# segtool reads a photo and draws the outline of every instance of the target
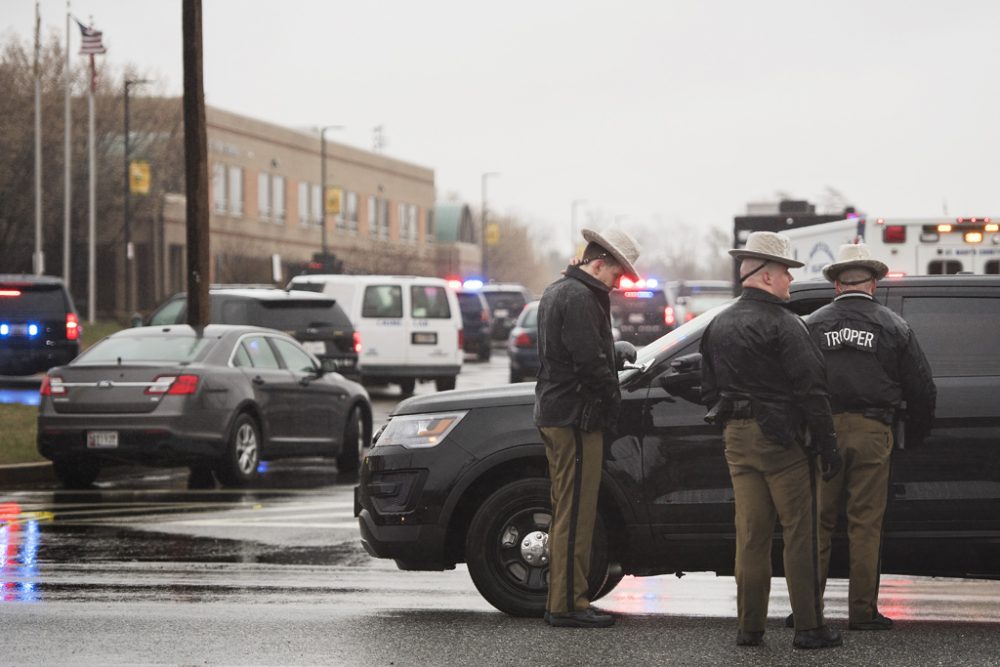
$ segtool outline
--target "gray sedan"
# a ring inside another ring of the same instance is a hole
[[[122,463],[158,466],[190,466],[194,471],[211,470],[227,486],[247,485],[257,476],[260,461],[295,456],[335,456],[340,472],[356,472],[362,451],[371,441],[371,404],[364,388],[336,373],[325,373],[318,361],[290,336],[273,330],[249,326],[209,325],[200,332],[184,324],[123,330],[100,341],[69,364],[51,369],[43,380],[38,425],[38,452],[52,460],[57,477],[68,487],[89,486],[104,465]]]

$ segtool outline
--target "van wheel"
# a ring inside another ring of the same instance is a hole
[[[509,382],[512,383],[517,383],[521,382],[523,378],[520,373],[518,373],[513,370],[510,371]]]
[[[411,396],[414,392],[416,380],[412,378],[408,378],[402,380],[398,383],[401,389],[401,394],[404,396]]]
[[[479,361],[485,362],[490,360],[492,351],[492,346],[489,340],[486,340],[478,352],[477,357]]]
[[[357,473],[364,450],[371,445],[367,440],[364,416],[360,406],[356,405],[351,408],[346,421],[341,452],[336,458],[338,473]]]
[[[483,503],[472,519],[465,543],[465,557],[472,580],[485,599],[498,609],[515,617],[542,617],[546,605],[549,571],[547,545],[543,551],[543,560],[539,560],[537,544],[547,544],[551,516],[550,483],[545,479],[536,478],[519,480],[500,488]],[[608,555],[607,534],[599,513],[596,518],[591,558],[590,583],[590,596],[601,590],[608,574]],[[526,537],[535,549],[525,548]]]
[[[223,459],[217,464],[216,473],[219,480],[224,486],[245,486],[254,480],[257,476],[257,469],[260,459],[261,439],[258,428],[253,418],[244,412],[237,417],[232,429]]]
[[[456,383],[456,376],[445,376],[443,377],[439,377],[435,379],[435,384],[437,391],[446,391],[455,389]]]
[[[100,471],[100,465],[97,461],[85,459],[56,459],[52,462],[54,474],[65,489],[81,489],[91,487],[98,476]]]

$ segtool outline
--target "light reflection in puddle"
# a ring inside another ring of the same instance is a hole
[[[39,599],[37,587],[37,562],[40,537],[38,521],[34,519],[23,520],[21,506],[17,503],[1,503],[0,508],[0,601],[34,602]]]

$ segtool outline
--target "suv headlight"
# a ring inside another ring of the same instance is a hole
[[[391,419],[381,432],[374,446],[393,445],[401,445],[407,448],[421,448],[432,447],[440,444],[466,415],[467,411],[457,412],[408,415],[398,416]]]

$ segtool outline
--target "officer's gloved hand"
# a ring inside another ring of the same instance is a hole
[[[626,362],[633,363],[637,357],[637,351],[634,345],[626,341],[619,341],[614,343],[614,349],[616,365],[617,370],[621,370]]]
[[[843,462],[839,452],[836,446],[822,448],[820,454],[822,477],[823,481],[830,481],[840,472],[843,467]]]

